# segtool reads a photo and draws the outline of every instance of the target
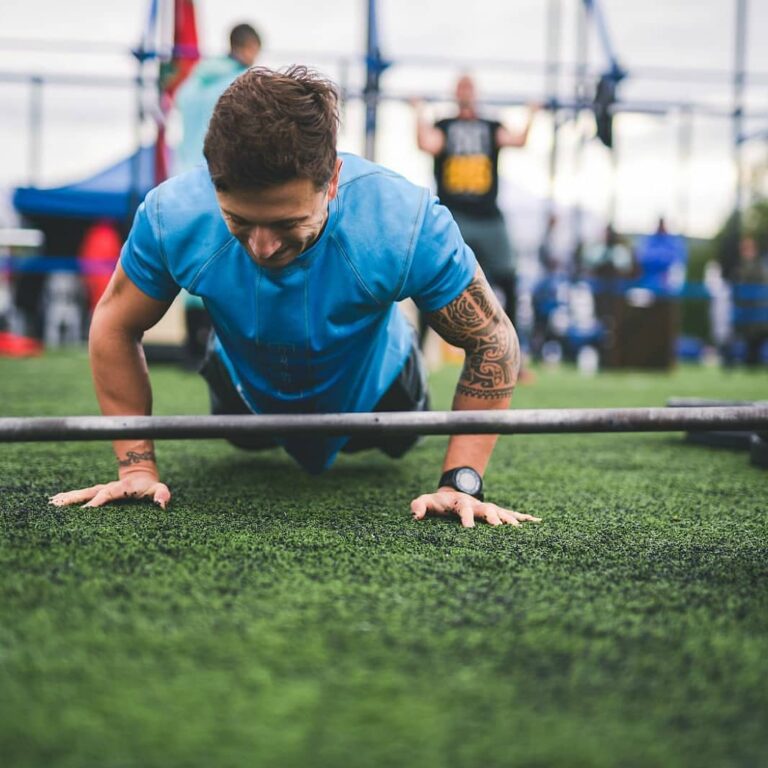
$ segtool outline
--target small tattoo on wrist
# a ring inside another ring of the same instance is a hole
[[[155,452],[152,450],[148,450],[144,452],[127,451],[125,459],[118,459],[119,466],[124,467],[139,463],[142,461],[156,461]]]

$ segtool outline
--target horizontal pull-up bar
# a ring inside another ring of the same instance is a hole
[[[86,74],[58,73],[25,73],[0,70],[0,83],[22,83],[32,86],[72,86],[117,88],[139,86],[153,89],[157,84],[157,78],[151,74],[130,77]],[[720,107],[702,102],[678,101],[631,101],[624,99],[615,103],[609,110],[613,113],[629,113],[664,116],[669,113],[683,110],[699,115],[718,118],[733,118],[733,106]],[[409,103],[415,98],[430,103],[452,103],[455,97],[448,93],[403,93],[382,91],[375,96],[378,101]],[[541,100],[527,94],[499,94],[478,99],[478,105],[492,107],[517,107]],[[548,111],[557,110],[573,111],[577,109],[585,111],[592,108],[592,101],[589,97],[579,101],[569,98],[544,100],[542,108]],[[352,89],[344,87],[342,91],[345,100],[365,100],[366,96],[360,88]],[[752,110],[743,115],[748,120],[768,120],[768,112]]]
[[[714,118],[733,118],[733,110],[731,106],[718,107],[708,103],[673,100],[643,101],[622,99],[614,103],[608,111],[612,114],[642,114],[662,117],[672,113],[684,112]],[[563,110],[569,112],[580,110],[587,111],[593,108],[592,97],[585,97],[580,100],[565,98],[546,99],[542,101],[534,96],[519,93],[487,95],[478,98],[476,104],[481,107],[522,107],[539,102],[542,110],[550,112]],[[375,94],[377,102],[410,103],[414,100],[434,104],[455,104],[455,98],[449,93],[412,93],[383,90]],[[343,98],[347,101],[366,100],[366,95],[361,89],[343,88]],[[768,120],[768,111],[751,111],[743,115],[750,120]]]
[[[0,442],[8,442],[145,438],[184,439],[226,438],[259,435],[265,436],[312,435],[335,436],[367,434],[417,434],[421,435],[583,433],[693,431],[727,430],[732,431],[768,431],[768,405],[719,407],[509,410],[304,414],[180,416],[114,416],[110,417],[88,416],[53,418],[0,418]]]
[[[551,61],[542,61],[538,59],[515,59],[503,57],[457,57],[453,55],[408,54],[394,58],[394,64],[401,65],[440,68],[458,72],[470,69],[486,68],[539,73],[543,71],[556,71],[570,75],[577,72],[579,66],[577,62],[567,58]],[[59,53],[88,55],[134,57],[134,47],[122,44],[82,39],[66,39],[26,38],[0,36],[0,50],[19,50],[27,52],[41,51],[49,55]],[[675,82],[732,83],[733,73],[730,69],[634,65],[632,69],[633,79],[662,80]],[[270,56],[273,60],[310,63],[325,62],[339,66],[350,66],[364,63],[365,54],[352,52],[345,53],[329,50],[309,50],[271,49]],[[768,85],[768,70],[752,70],[748,73],[749,85],[760,86]],[[164,60],[171,58],[172,46],[166,46],[161,49],[144,51]],[[217,55],[218,51],[201,46],[199,51],[204,59]],[[591,66],[589,76],[598,77],[602,71]]]

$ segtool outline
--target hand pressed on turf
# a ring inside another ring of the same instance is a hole
[[[423,520],[428,514],[443,516],[455,516],[459,518],[463,527],[474,528],[476,520],[483,520],[493,526],[508,524],[518,526],[523,522],[539,522],[540,518],[504,509],[488,502],[482,502],[472,496],[455,490],[443,489],[436,492],[420,496],[411,502],[411,510],[415,520]]]
[[[49,503],[58,506],[80,504],[84,507],[98,507],[113,501],[128,499],[149,499],[165,509],[171,497],[170,491],[166,485],[160,482],[155,474],[150,472],[134,471],[119,480],[82,489],[57,494],[49,499]]]

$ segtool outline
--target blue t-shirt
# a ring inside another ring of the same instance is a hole
[[[672,267],[677,266],[684,268],[687,261],[687,247],[685,239],[678,235],[674,235],[664,232],[658,232],[642,239],[638,245],[636,258],[641,271],[640,281],[642,285],[661,295],[667,295],[670,291],[668,280]]]
[[[121,255],[121,265],[130,279],[145,294],[159,300],[171,300],[181,287],[202,298],[213,322],[222,359],[244,401],[254,413],[370,412],[398,375],[413,346],[413,330],[395,303],[411,296],[422,311],[436,311],[457,297],[469,284],[477,267],[475,257],[463,241],[451,214],[430,193],[389,170],[352,155],[341,155],[343,161],[338,196],[330,203],[327,224],[317,241],[288,266],[277,271],[259,267],[229,232],[219,210],[212,183],[204,167],[173,178],[151,191],[140,207]],[[309,472],[328,468],[347,438],[286,438],[280,443]]]

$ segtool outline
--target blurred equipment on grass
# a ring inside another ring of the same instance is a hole
[[[739,430],[726,429],[722,430],[702,431],[697,430],[689,431],[685,437],[688,442],[715,448],[749,451],[751,463],[755,466],[768,468],[768,430],[763,429],[751,433]],[[707,408],[740,407],[751,406],[757,408],[763,408],[768,407],[768,400],[755,402],[731,400],[718,400],[686,397],[668,399],[667,406],[673,408],[691,408],[698,409]]]

